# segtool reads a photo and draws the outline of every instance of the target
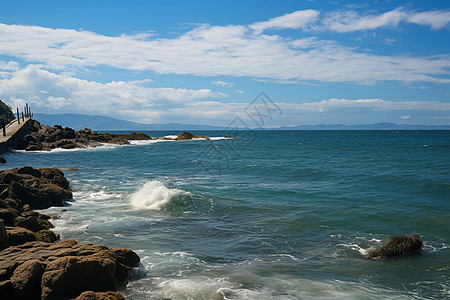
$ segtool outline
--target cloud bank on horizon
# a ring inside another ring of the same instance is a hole
[[[378,12],[347,9],[322,10],[314,9],[301,9],[261,21],[238,25],[190,24],[190,29],[175,36],[159,36],[151,32],[142,32],[112,36],[86,30],[53,28],[36,25],[0,24],[0,98],[12,106],[22,107],[26,101],[38,112],[71,112],[108,115],[145,123],[166,123],[170,122],[224,125],[231,121],[230,116],[239,114],[255,96],[258,89],[264,89],[285,113],[282,118],[273,121],[272,126],[327,123],[344,123],[348,124],[389,121],[429,124],[448,124],[450,119],[450,63],[449,42],[439,38],[427,48],[405,51],[401,41],[413,38],[407,35],[416,30],[428,34],[449,37],[450,13],[449,9],[416,10],[409,8],[398,7],[392,10]],[[310,94],[327,92],[328,98],[319,99],[301,93],[306,88]],[[377,95],[392,89],[396,97],[381,99]],[[358,93],[358,97],[344,91],[345,88],[368,91]],[[432,91],[433,97],[417,98]],[[376,40],[371,45],[367,40]]]

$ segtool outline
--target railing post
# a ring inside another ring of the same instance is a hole
[[[24,122],[25,121],[24,118],[24,113],[22,111],[22,121]]]
[[[26,111],[25,109],[26,117],[30,116],[28,114],[28,103],[26,103]]]
[[[17,108],[17,116],[18,124],[20,124],[20,116],[18,106]]]
[[[1,117],[3,132],[3,136],[6,136],[6,130],[5,125],[6,127],[4,119],[2,118]]]

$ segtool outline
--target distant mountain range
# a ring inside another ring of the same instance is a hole
[[[69,127],[77,130],[85,128],[89,128],[100,131],[139,130],[222,130],[226,127],[203,125],[174,123],[158,124],[144,124],[127,121],[105,116],[76,114],[53,114],[35,113],[34,118],[43,124],[52,126],[57,124],[65,127]],[[388,123],[377,123],[375,124],[351,125],[336,124],[334,125],[324,125],[326,124],[314,125],[284,126],[276,128],[271,128],[271,130],[450,130],[450,125],[415,125]]]
[[[177,123],[155,124],[145,124],[122,120],[110,117],[97,115],[69,114],[53,114],[35,113],[33,118],[41,123],[49,126],[58,125],[72,128],[76,130],[87,128],[100,131],[139,130],[221,130],[225,128],[223,127],[205,125],[183,124]]]

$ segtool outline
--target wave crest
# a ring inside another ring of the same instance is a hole
[[[154,210],[162,210],[170,201],[178,196],[186,195],[193,196],[190,192],[174,188],[169,188],[165,187],[163,183],[157,180],[152,180],[152,181],[145,183],[138,191],[131,195],[131,203],[133,207],[137,209]]]

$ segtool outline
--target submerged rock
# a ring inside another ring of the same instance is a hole
[[[13,247],[7,248],[0,252],[0,281],[10,281],[12,284],[3,283],[5,289],[12,288],[13,299],[72,299],[78,296],[83,292],[92,290],[99,291],[116,291],[119,287],[124,287],[130,278],[131,269],[139,264],[140,259],[135,253],[128,249],[118,248],[109,248],[105,246],[89,244],[80,244],[72,240],[65,240],[57,243],[48,243],[36,241]]]
[[[391,236],[387,242],[381,248],[369,251],[368,256],[370,258],[387,258],[396,256],[405,255],[420,254],[423,244],[420,235],[416,234],[412,234],[410,235],[399,235]]]

